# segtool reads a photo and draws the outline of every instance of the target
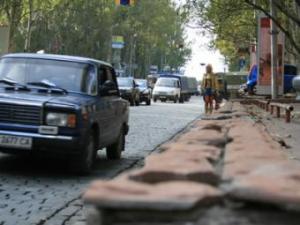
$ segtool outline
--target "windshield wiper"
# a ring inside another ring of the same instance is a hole
[[[55,84],[52,83],[47,81],[40,81],[38,82],[28,82],[27,85],[36,86],[37,86],[53,90],[58,90],[64,92],[66,94],[69,92],[65,89],[55,85]]]
[[[27,90],[30,90],[27,86],[19,83],[11,79],[5,78],[1,79],[0,78],[0,83],[3,83],[7,85],[15,87],[20,88]]]

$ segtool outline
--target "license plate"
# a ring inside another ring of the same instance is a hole
[[[0,147],[10,147],[22,149],[31,149],[32,147],[32,138],[27,137],[23,137],[7,135],[0,135]]]

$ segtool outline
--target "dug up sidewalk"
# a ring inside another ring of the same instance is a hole
[[[300,163],[291,160],[280,144],[267,132],[263,124],[257,122],[250,117],[245,107],[238,102],[227,102],[221,109],[210,116],[204,116],[201,120],[197,120],[181,134],[169,142],[160,147],[160,153],[151,155],[145,159],[145,164],[143,168],[124,173],[109,181],[98,180],[93,182],[84,192],[83,197],[87,210],[87,225],[123,224],[185,224],[189,221],[189,224],[223,225],[236,224],[300,224]]]

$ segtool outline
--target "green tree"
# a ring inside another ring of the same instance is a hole
[[[285,35],[286,39],[286,51],[292,55],[294,59],[299,59],[300,49],[300,34],[299,30],[300,22],[300,2],[297,0],[280,0],[274,1],[276,7],[279,13],[277,18],[272,18],[269,12],[270,10],[269,0],[196,0],[189,0],[186,7],[190,9],[197,20],[197,24],[199,28],[204,29],[215,35],[215,39],[212,41],[211,46],[220,49],[221,53],[225,55],[229,59],[231,67],[234,68],[237,61],[239,49],[249,46],[249,44],[254,42],[256,38],[257,20],[256,15],[262,12],[271,18]]]
[[[125,40],[125,47],[122,51],[122,62],[126,65],[137,64],[138,68],[135,71],[137,75],[142,77],[148,73],[150,65],[154,64],[162,68],[166,65],[176,68],[182,66],[190,55],[189,43],[185,43],[184,30],[184,25],[186,16],[179,12],[181,9],[177,7],[169,0],[157,0],[153,1],[143,0],[137,1],[136,5],[131,7],[115,6],[114,1],[106,0],[0,0],[0,22],[6,23],[11,26],[10,43],[10,51],[20,51],[33,52],[42,49],[50,53],[56,53],[85,56],[110,61],[112,57],[111,41],[113,35],[122,35]]]

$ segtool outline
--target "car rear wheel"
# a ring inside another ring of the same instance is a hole
[[[138,98],[135,102],[135,105],[138,106],[140,105],[140,100]]]
[[[129,103],[130,101],[130,106],[134,106],[134,99],[132,98],[130,98]]]
[[[96,148],[96,144],[95,137],[93,134],[93,132],[89,132],[84,150],[82,152],[79,156],[77,156],[72,160],[71,165],[71,169],[72,171],[77,172],[81,174],[87,174],[91,172],[92,168],[96,158],[97,153]]]
[[[136,94],[135,99],[134,101],[136,106],[139,106],[140,104],[140,99],[139,94]]]
[[[115,143],[114,143],[106,148],[106,152],[107,158],[111,160],[120,159],[122,151],[124,151],[125,145],[125,135],[123,127],[120,131],[120,133]]]
[[[184,103],[184,99],[183,96],[180,96],[179,101],[179,103]]]
[[[149,98],[148,100],[147,98],[146,105],[151,105],[151,98]]]
[[[153,98],[153,101],[156,102],[157,102],[157,98]]]

